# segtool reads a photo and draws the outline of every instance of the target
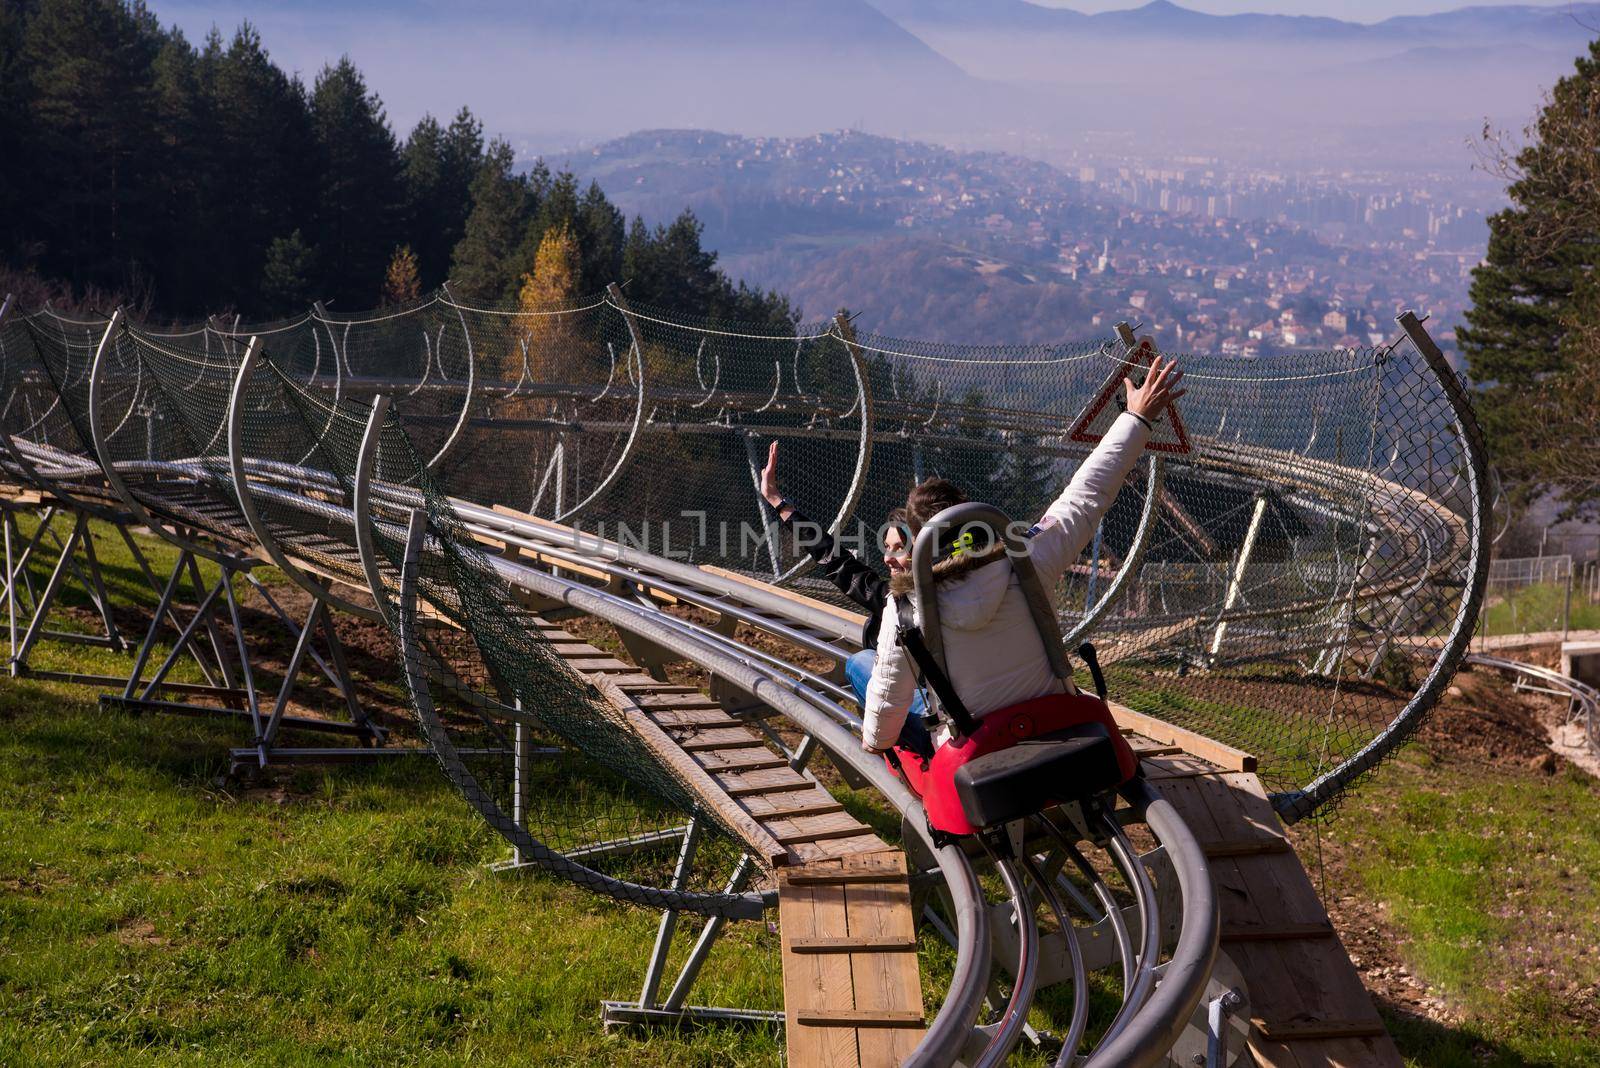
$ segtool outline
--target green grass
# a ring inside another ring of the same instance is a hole
[[[1490,636],[1561,630],[1567,599],[1567,586],[1563,583],[1541,583],[1508,592],[1493,591],[1484,612],[1480,632]],[[1590,603],[1578,591],[1573,591],[1568,627],[1573,630],[1600,629],[1600,603]]]
[[[507,850],[427,762],[276,773],[253,787],[219,783],[238,725],[97,711],[93,689],[0,678],[0,1065],[310,1064],[772,1065],[781,1061],[781,1037],[764,1030],[710,1029],[677,1034],[604,1034],[598,1002],[636,997],[657,916],[549,879],[494,876],[485,867]],[[1442,766],[1414,747],[1348,801],[1326,830],[1347,855],[1344,891],[1379,902],[1401,956],[1462,1015],[1452,1028],[1391,1014],[1390,1027],[1412,1064],[1441,1067],[1600,1064],[1600,790],[1585,778]],[[777,933],[763,923],[732,924],[694,991],[695,1002],[777,1008],[782,1002]],[[125,668],[126,657],[100,650],[44,645],[35,663],[80,670]],[[154,601],[117,543],[98,541],[121,598]],[[925,933],[922,957],[926,1004],[939,1004],[952,954]],[[845,795],[847,807],[893,839],[898,823],[866,795]],[[1059,1026],[1068,1004],[1052,990],[1031,1015],[1036,1026]],[[1114,982],[1095,983],[1095,1029],[1115,1007]],[[1227,722],[1247,710],[1209,702],[1181,710]],[[681,960],[696,924],[681,926],[675,962]]]
[[[40,684],[13,682],[0,686],[0,1064],[325,1064],[537,1063],[772,1064],[780,1043],[771,1033],[724,1029],[673,1036],[606,1036],[599,1025],[599,1000],[635,996],[657,917],[550,880],[488,875],[483,866],[505,850],[428,763],[301,772],[265,791],[218,787],[213,781],[237,735],[220,725],[106,714]],[[780,1005],[777,938],[762,924],[739,924],[717,950],[696,994],[717,1004]]]
[[[1511,770],[1435,766],[1421,750],[1411,750],[1349,801],[1327,832],[1347,849],[1356,884],[1345,889],[1379,902],[1399,936],[1399,951],[1415,974],[1437,989],[1464,1019],[1463,1027],[1448,1029],[1420,1021],[1390,1017],[1395,1036],[1414,1063],[1445,1068],[1472,1065],[1592,1065],[1600,1062],[1600,839],[1600,787],[1576,769],[1549,778]]]
[[[769,1030],[710,1029],[685,1035],[606,1035],[600,1024],[599,1001],[636,997],[658,916],[549,879],[491,875],[485,865],[508,851],[426,758],[380,766],[274,773],[253,786],[222,782],[230,748],[246,741],[238,724],[98,711],[93,688],[25,680],[0,680],[0,1065],[223,1064],[641,1063],[679,1065],[776,1064],[782,1039]],[[701,1003],[781,1007],[778,937],[764,924],[737,924],[715,950],[693,996]],[[155,598],[115,533],[97,528],[96,544],[115,603],[153,607]],[[33,667],[126,675],[129,657],[109,650],[45,642],[31,659]],[[68,587],[52,627],[92,631],[87,597]],[[141,539],[160,577],[175,558],[159,544]],[[699,923],[684,920],[673,964],[680,962]],[[41,590],[55,553],[37,560],[33,585]],[[173,678],[197,682],[194,665],[181,662]]]

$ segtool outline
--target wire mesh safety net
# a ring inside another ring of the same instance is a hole
[[[106,322],[67,320],[42,310],[26,317],[13,315],[0,323],[0,347],[6,395],[3,423],[10,440],[6,463],[23,482],[71,500],[76,506],[107,515],[123,511],[93,459],[86,430],[82,434],[62,391],[57,388],[57,375],[66,386],[86,397],[87,379],[96,346],[104,334]]]
[[[1182,355],[1189,393],[1180,406],[1190,448],[1161,452],[1162,471],[1143,461],[1057,594],[1068,629],[1087,623],[1110,667],[1117,700],[1256,754],[1269,787],[1292,792],[1342,765],[1398,721],[1452,632],[1470,585],[1472,492],[1461,419],[1435,369],[1409,345],[1254,359]],[[839,524],[849,543],[877,563],[881,519],[917,479],[940,474],[1025,522],[1039,517],[1117,411],[1121,395],[1104,391],[1128,358],[1117,342],[1025,347],[957,347],[858,334],[837,323],[798,327],[790,334],[732,324],[695,322],[652,308],[612,301],[557,310],[538,322],[545,353],[519,381],[583,382],[603,400],[626,372],[631,400],[642,398],[643,424],[585,418],[575,406],[546,403],[540,429],[549,445],[530,469],[492,412],[474,423],[470,459],[439,465],[439,481],[464,497],[548,515],[650,552],[718,565],[817,592],[799,554],[754,491],[770,442],[779,442],[782,487],[814,521]],[[524,349],[528,318],[457,308],[478,352]],[[564,480],[560,504],[538,497],[536,474]],[[1093,622],[1110,591],[1123,599]],[[1157,438],[1176,445],[1170,423]],[[585,471],[585,454],[605,457]]]
[[[524,606],[496,564],[461,526],[451,504],[427,469],[423,450],[392,413],[379,424],[371,446],[370,517],[367,523],[382,597],[395,633],[422,728],[449,776],[472,805],[530,862],[601,893],[642,904],[671,905],[708,914],[750,911],[749,900],[721,889],[741,850],[690,785],[641,741],[624,712],[596,691],[561,653],[582,643]],[[302,426],[320,428],[316,458],[327,462],[336,485],[353,498],[372,409],[346,396],[334,405],[326,395],[294,382],[270,359],[265,369]],[[424,510],[432,533],[416,565],[415,626],[401,628],[400,578],[410,514]],[[680,846],[689,821],[697,823],[698,863],[675,877]]]
[[[544,307],[472,308],[439,294],[406,309],[286,322],[262,341],[271,357],[248,386],[244,451],[258,473],[275,464],[324,472],[312,523],[300,490],[261,476],[273,528],[306,554],[320,544],[357,583],[349,512],[368,399],[382,392],[396,405],[378,450],[373,527],[388,597],[395,595],[406,510],[425,502],[437,533],[422,566],[423,602],[455,624],[462,683],[458,724],[505,736],[517,719],[467,709],[467,694],[494,694],[494,708],[571,682],[569,670],[523,648],[541,629],[514,605],[502,578],[453,521],[446,495],[553,519],[653,552],[825,593],[754,490],[770,444],[778,442],[780,484],[807,514],[879,564],[879,524],[915,480],[939,474],[1023,521],[1036,519],[1083,459],[1119,402],[1105,387],[1128,369],[1127,351],[1115,341],[1031,347],[958,347],[859,334],[840,322],[777,329],[697,321],[609,296]],[[1189,394],[1178,404],[1189,448],[1146,457],[1057,592],[1067,629],[1088,623],[1118,701],[1256,754],[1269,787],[1291,792],[1325,776],[1427,705],[1474,584],[1476,495],[1471,423],[1434,365],[1409,345],[1253,359],[1181,355]],[[215,457],[222,399],[242,340],[219,328],[190,365],[157,354],[118,364],[101,396],[118,459]],[[36,328],[28,327],[76,430],[95,334]],[[625,779],[632,773],[605,763],[619,732],[584,694],[573,723],[597,725],[594,738],[540,717],[566,745]],[[482,751],[484,794],[508,812],[509,747],[463,735],[462,751]],[[666,780],[652,788],[680,816],[696,803]],[[184,429],[166,445],[152,442],[169,418]],[[1176,441],[1170,418],[1157,438]]]

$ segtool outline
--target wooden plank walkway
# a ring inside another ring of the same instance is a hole
[[[925,1029],[915,927],[905,856],[893,850],[822,860],[778,871],[779,917],[782,941],[787,1063],[792,1068],[870,1068],[900,1064],[921,1040]]]
[[[558,654],[575,670],[590,680],[663,764],[673,769],[777,877],[782,945],[788,1063],[796,1068],[896,1065],[919,1043],[925,1027],[915,929],[906,859],[853,816],[817,782],[793,769],[752,727],[728,714],[714,699],[693,688],[662,683],[545,619],[537,623]]]
[[[1259,779],[1249,771],[1229,770],[1192,754],[1146,760],[1146,773],[1153,787],[1172,803],[1205,850],[1221,906],[1222,948],[1241,972],[1249,989],[1251,1024],[1250,1048],[1258,1063],[1269,1068],[1400,1066],[1402,1062],[1304,869],[1288,841]]]

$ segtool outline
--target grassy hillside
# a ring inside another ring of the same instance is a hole
[[[598,1002],[635,996],[657,917],[546,879],[490,875],[484,866],[506,849],[446,785],[430,761],[270,773],[251,785],[221,780],[231,747],[244,741],[239,726],[97,711],[91,690],[0,677],[0,1064],[561,1064],[770,1065],[781,1061],[781,1038],[767,1031],[709,1030],[680,1035],[603,1034]],[[1297,845],[1404,1051],[1418,1065],[1584,1065],[1600,1062],[1600,797],[1594,781],[1545,759],[1537,708],[1491,675],[1468,674],[1424,735],[1320,827],[1297,829]],[[763,923],[734,924],[695,990],[695,1001],[776,1008],[782,1003],[776,932]],[[356,654],[379,689],[392,689],[379,648]],[[923,958],[931,1004],[949,962],[937,951]],[[51,663],[110,666],[109,655],[74,647]],[[99,542],[127,595],[135,589],[112,544]]]

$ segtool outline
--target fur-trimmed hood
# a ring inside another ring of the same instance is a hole
[[[1006,552],[1005,545],[995,544],[981,552],[966,552],[947,556],[933,565],[932,571],[935,584],[940,585],[965,576],[1004,557]],[[910,595],[916,586],[911,571],[903,571],[893,575],[890,580],[890,591],[892,596]]]
[[[988,625],[1000,608],[1002,600],[1014,577],[1004,545],[994,545],[980,552],[967,552],[947,557],[934,565],[933,572],[941,624],[954,630],[967,631],[979,630]],[[896,596],[910,594],[915,586],[910,574],[902,573],[892,579],[891,590]]]

